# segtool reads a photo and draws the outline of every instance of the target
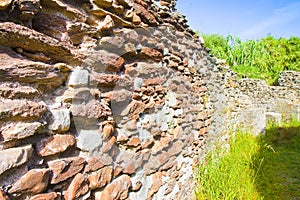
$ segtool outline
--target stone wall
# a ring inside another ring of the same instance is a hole
[[[299,72],[283,72],[278,79],[280,86],[268,86],[261,80],[237,80],[235,73],[221,61],[213,57],[189,28],[184,17],[175,10],[176,0],[85,0],[81,1],[59,0],[6,0],[0,2],[0,178],[0,199],[53,199],[139,199],[192,199],[194,186],[193,169],[217,141],[228,141],[227,131],[243,128],[258,133],[263,131],[267,118],[278,120],[294,115],[299,117]]]
[[[184,17],[174,10],[175,0],[158,1],[144,0],[88,0],[80,1],[58,0],[8,0],[0,2],[0,133],[1,137],[0,152],[0,199],[106,199],[191,199],[193,192],[193,168],[204,154],[211,109],[208,96],[207,79],[213,66],[207,51],[189,28]]]
[[[226,65],[224,61],[214,58],[215,68],[209,79],[208,84],[209,94],[214,112],[213,112],[209,134],[212,135],[213,141],[225,139],[229,137],[228,133],[240,130],[251,132],[257,135],[264,132],[266,127],[267,123],[271,122],[280,124],[289,121],[293,119],[300,120],[300,72],[290,71],[284,71],[279,74],[277,86],[268,86],[265,81],[254,79],[242,79],[238,80],[236,75],[229,66]]]

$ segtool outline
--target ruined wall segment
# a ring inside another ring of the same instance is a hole
[[[80,1],[58,0],[7,0],[0,3],[0,149],[0,198],[5,199],[138,199],[190,199],[193,194],[193,169],[203,154],[210,118],[210,105],[208,95],[207,80],[214,65],[206,50],[188,26],[184,17],[175,10],[175,1],[171,0],[160,1],[140,0],[88,0]]]
[[[250,132],[256,135],[264,133],[267,123],[271,122],[279,124],[293,120],[300,120],[300,107],[299,72],[293,71],[283,71],[278,75],[278,86],[270,86],[263,80],[245,78],[243,79],[238,79],[236,74],[232,70],[230,66],[226,65],[226,61],[217,59],[212,56],[215,64],[215,70],[212,70],[207,84],[213,112],[211,118],[211,124],[209,128],[209,137],[212,143],[222,140],[226,142],[230,134],[238,130]]]

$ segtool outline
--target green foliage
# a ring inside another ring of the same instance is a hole
[[[288,39],[284,38],[275,39],[272,35],[256,41],[254,40],[241,41],[239,38],[228,35],[226,38],[218,34],[213,34],[211,35],[203,35],[204,40],[206,45],[217,58],[226,59],[227,62],[240,77],[255,78],[264,79],[270,84],[275,84],[277,76],[281,71],[290,70],[300,71],[300,38],[296,37],[292,37]]]

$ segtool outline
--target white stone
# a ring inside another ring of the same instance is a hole
[[[68,85],[68,86],[73,87],[84,87],[88,86],[89,82],[89,72],[86,70],[77,68],[73,70],[69,78]]]
[[[64,131],[64,132],[69,130],[70,126],[70,110],[68,109],[50,109],[51,112],[53,116],[53,122],[50,126],[50,129],[56,131]]]
[[[78,132],[77,141],[77,147],[81,149],[83,151],[87,151],[91,152],[102,146],[102,142],[103,144],[102,138],[98,130],[81,130]]]

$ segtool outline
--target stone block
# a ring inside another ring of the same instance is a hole
[[[0,161],[1,165],[0,166],[0,175],[6,171],[12,168],[20,166],[28,161],[32,154],[33,150],[32,146],[31,145],[27,145],[27,146],[12,148],[0,151],[0,156],[1,154]]]

